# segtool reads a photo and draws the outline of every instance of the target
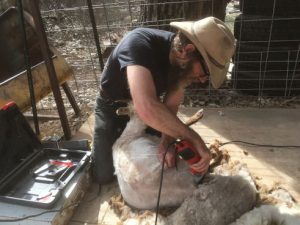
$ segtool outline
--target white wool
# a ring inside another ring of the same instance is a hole
[[[299,208],[288,208],[287,206],[283,205],[264,205],[262,206],[254,209],[249,212],[246,213],[240,218],[230,225],[299,225],[300,223],[300,213]]]
[[[153,215],[148,216],[145,218],[131,218],[126,220],[121,224],[126,225],[154,225],[155,223],[155,214],[151,214]],[[159,214],[157,221],[157,225],[166,225],[166,222],[164,218],[162,218]]]
[[[248,181],[255,190],[256,190],[256,187],[255,182],[249,171],[249,170],[246,164],[245,163],[235,162],[235,163],[234,167],[230,167],[229,169],[227,164],[218,166],[214,169],[214,173],[219,175],[228,176],[239,176]]]
[[[297,207],[297,206],[289,192],[284,189],[280,188],[278,189],[277,189],[273,191],[269,194],[269,196],[275,199],[279,202],[284,203],[287,205],[291,206],[292,207]]]

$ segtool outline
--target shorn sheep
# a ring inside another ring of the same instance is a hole
[[[127,125],[121,136],[116,142],[113,147],[113,155],[114,165],[120,188],[124,200],[130,205],[139,209],[154,209],[156,204],[161,170],[161,164],[158,158],[157,153],[159,138],[151,135],[145,134],[145,130],[146,126],[137,116],[133,115]],[[196,188],[193,184],[193,177],[188,171],[184,162],[178,160],[178,171],[175,168],[164,170],[164,178],[161,196],[160,205],[165,207],[172,206],[177,206],[181,204],[185,198],[189,196]]]
[[[279,212],[275,217],[276,206],[273,210],[270,206],[265,206],[252,210],[256,203],[257,191],[246,165],[238,163],[234,167],[230,169],[220,166],[215,169],[214,174],[207,175],[201,184],[197,186],[194,185],[192,175],[188,172],[188,167],[185,162],[178,160],[178,169],[173,168],[165,170],[160,202],[160,207],[179,207],[176,211],[167,217],[160,217],[159,224],[181,225],[185,224],[210,225],[252,225],[295,225],[300,223],[279,223],[281,217]],[[126,203],[132,207],[139,209],[155,209],[157,201],[158,191],[161,172],[161,163],[158,158],[157,151],[159,142],[159,138],[145,133],[146,125],[140,120],[136,114],[131,113],[131,118],[121,136],[115,143],[113,147],[113,156],[115,171],[118,181],[121,193]],[[270,218],[264,217],[264,222],[257,223],[255,219],[250,217],[258,217],[268,214]],[[125,224],[147,224],[147,221],[134,223],[134,218],[130,218]],[[154,218],[150,216],[147,220],[149,224],[153,224]],[[287,215],[285,221],[292,221]]]

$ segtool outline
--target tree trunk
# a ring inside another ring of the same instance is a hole
[[[192,21],[200,19],[209,16],[213,16],[218,18],[224,21],[225,17],[225,10],[227,5],[230,0],[197,0],[199,1],[191,0],[180,0],[176,1],[172,0],[168,0],[164,1],[160,0],[145,0],[141,7],[141,13],[140,22],[145,26],[153,27],[161,29],[170,30],[169,23],[173,21]]]

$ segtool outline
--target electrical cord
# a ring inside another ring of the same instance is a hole
[[[237,140],[233,140],[235,141],[230,141],[223,143],[220,144],[220,146],[224,146],[224,145],[236,143],[249,145],[261,147],[266,147],[283,148],[300,148],[300,146],[296,145],[276,145],[264,144],[260,144],[254,143],[243,141]]]
[[[84,203],[90,202],[94,200],[98,197],[98,195],[96,196],[91,198],[84,201],[81,200],[71,204],[61,209],[55,210],[47,210],[40,213],[34,214],[19,218],[11,219],[0,219],[0,222],[16,222],[40,216],[44,214],[55,212],[61,212],[71,207],[76,207],[82,202],[86,202]]]
[[[176,139],[176,140],[170,143],[167,148],[163,156],[162,165],[161,173],[160,177],[160,181],[158,195],[156,208],[155,225],[157,224],[157,223],[159,208],[160,199],[162,186],[163,179],[164,169],[165,160],[167,152],[170,150],[171,146],[172,146],[179,141],[181,140]]]
[[[162,186],[163,176],[165,160],[166,155],[169,150],[171,146],[178,142],[178,140],[175,140],[169,144],[163,156],[162,167],[161,172],[159,189],[157,202],[156,209],[155,225],[157,224],[158,215],[159,209],[160,198]],[[243,141],[237,140],[233,140],[235,141],[230,141],[219,144],[222,146],[229,144],[237,143],[249,145],[254,146],[265,147],[284,148],[300,148],[300,146],[294,145],[276,145],[264,144],[260,144]]]
[[[44,211],[40,213],[27,216],[21,218],[11,219],[0,219],[0,222],[15,222],[25,220],[30,218],[37,217],[44,214],[55,212],[61,212],[73,206],[78,206],[81,201],[80,201],[69,205],[61,209],[57,210],[50,210]],[[235,141],[230,141],[219,144],[222,146],[235,143],[244,144],[254,146],[265,147],[284,148],[300,148],[300,146],[296,145],[276,145],[264,144],[260,144],[243,141],[237,140],[233,140]],[[171,146],[178,142],[178,140],[175,140],[169,144],[163,156],[162,167],[161,172],[159,189],[157,203],[156,208],[156,212],[155,225],[157,224],[157,220],[158,216],[160,199],[162,186],[164,168],[165,160],[167,152],[169,151]]]
[[[0,222],[15,222],[25,220],[31,218],[40,216],[44,214],[55,212],[61,212],[69,208],[74,206],[78,206],[80,202],[81,201],[77,202],[76,202],[65,207],[61,209],[55,210],[47,210],[40,213],[34,214],[19,218],[11,219],[0,219]]]

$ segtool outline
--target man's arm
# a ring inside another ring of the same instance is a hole
[[[174,87],[168,91],[164,97],[163,102],[166,107],[171,110],[171,112],[175,115],[177,115],[178,110],[179,106],[182,101],[184,94],[184,87],[182,86],[177,86],[179,87]],[[162,133],[160,142],[159,147],[159,157],[160,161],[163,161],[163,157],[166,151],[167,151],[170,144],[172,142],[176,139],[174,138],[163,133]],[[175,165],[175,157],[174,151],[168,151],[166,154],[165,159],[166,167],[174,167]]]
[[[209,152],[203,141],[199,135],[194,131],[188,127],[182,122],[177,117],[167,106],[160,102],[156,95],[156,91],[154,83],[152,77],[151,72],[146,68],[142,66],[135,65],[127,66],[127,77],[130,90],[134,106],[137,113],[142,120],[147,124],[157,130],[165,134],[174,138],[179,138],[185,139],[191,142],[197,149],[199,153],[202,158],[199,163],[193,165],[194,169],[199,172],[203,172],[207,171],[211,157]]]

